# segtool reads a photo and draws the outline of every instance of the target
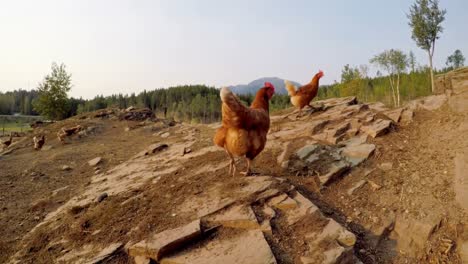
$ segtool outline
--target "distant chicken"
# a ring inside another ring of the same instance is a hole
[[[224,148],[230,159],[229,173],[233,176],[236,174],[236,168],[234,156],[245,156],[247,164],[247,169],[245,173],[246,176],[251,174],[251,161],[263,150],[266,143],[268,130],[270,125],[269,110],[269,101],[275,92],[274,86],[270,83],[266,82],[263,88],[258,91],[254,100],[249,108],[242,104],[238,98],[227,88],[221,88],[220,95],[222,102],[222,127],[218,129],[214,137],[214,143],[220,147]]]
[[[76,126],[68,128],[63,127],[57,134],[59,141],[62,141],[60,142],[65,143],[65,138],[72,135],[77,133],[83,129],[83,127],[79,125],[76,125]]]
[[[3,144],[4,148],[6,148],[11,145],[12,141],[13,142],[12,138],[12,134],[10,132],[10,136],[8,140],[2,141],[2,146]]]
[[[302,109],[306,106],[313,108],[309,103],[317,96],[319,85],[319,81],[325,74],[320,70],[313,78],[309,83],[297,89],[291,82],[285,80],[285,85],[287,90],[290,97],[291,102],[294,106],[299,108],[299,112],[298,116],[300,116],[302,112]]]
[[[39,150],[42,149],[42,148],[45,143],[45,137],[43,134],[42,136],[38,137],[40,136],[35,136],[33,137],[34,147],[35,150]]]

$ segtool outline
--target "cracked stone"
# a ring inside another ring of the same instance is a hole
[[[184,226],[177,228],[161,232],[154,235],[150,238],[146,240],[141,241],[134,245],[129,248],[129,255],[134,257],[139,256],[143,256],[158,261],[160,260],[162,256],[172,252],[178,249],[185,244],[201,236],[202,233],[200,225],[200,220],[198,219]]]

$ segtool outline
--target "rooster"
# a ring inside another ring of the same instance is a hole
[[[35,150],[40,150],[45,143],[45,137],[43,134],[42,136],[38,137],[40,136],[35,136],[33,137],[34,147]]]
[[[310,103],[317,95],[319,86],[319,81],[324,75],[323,71],[320,70],[313,78],[309,83],[297,89],[291,82],[285,80],[285,85],[287,90],[290,97],[290,101],[294,106],[299,108],[299,112],[298,116],[300,116],[304,107],[308,106],[313,109]]]
[[[214,143],[220,147],[224,148],[230,159],[229,173],[233,176],[236,174],[236,169],[234,156],[245,157],[247,164],[246,172],[242,173],[247,176],[251,174],[251,161],[263,150],[266,143],[268,130],[270,125],[269,108],[269,101],[275,92],[274,86],[270,83],[266,82],[263,88],[258,91],[255,98],[250,107],[244,106],[236,96],[227,88],[221,88],[220,95],[222,102],[222,127],[218,129],[214,137]]]
[[[13,141],[12,139],[12,135],[10,132],[10,136],[8,140],[2,141],[2,146],[3,144],[4,148],[6,148],[11,145],[12,141]]]

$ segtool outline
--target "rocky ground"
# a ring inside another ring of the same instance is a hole
[[[255,176],[227,176],[228,160],[224,151],[213,146],[211,139],[218,125],[188,125],[154,119],[143,122],[138,120],[147,116],[134,109],[122,114],[109,110],[78,117],[36,129],[34,133],[46,133],[47,145],[40,151],[32,151],[31,135],[19,140],[0,154],[0,262],[13,263],[459,263],[468,262],[468,236],[466,232],[468,145],[465,135],[468,129],[468,82],[455,82],[450,93],[419,99],[399,109],[388,109],[381,104],[363,104],[353,97],[314,102],[314,109],[299,117],[290,109],[272,116],[272,124],[266,148],[256,159],[254,165]],[[71,126],[81,124],[86,129],[62,145],[54,135],[63,126]],[[239,169],[246,168],[242,160],[238,162]]]

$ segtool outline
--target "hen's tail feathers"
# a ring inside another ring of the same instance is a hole
[[[289,81],[286,80],[284,81],[285,85],[286,88],[288,92],[289,97],[290,96],[295,96],[296,94],[296,87]]]
[[[229,109],[234,112],[241,112],[245,110],[245,107],[235,95],[234,93],[227,88],[225,87],[221,89],[220,96],[223,103],[228,106]]]

